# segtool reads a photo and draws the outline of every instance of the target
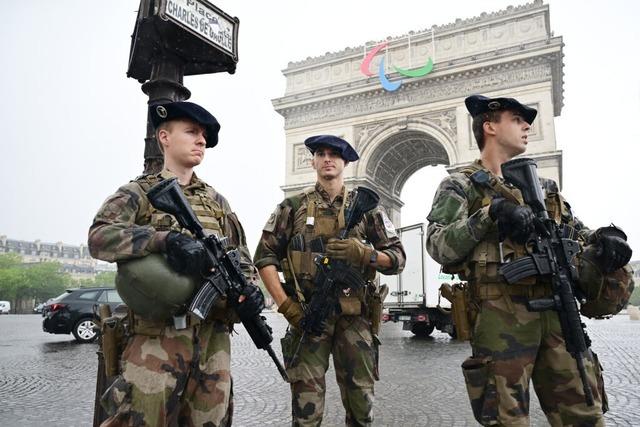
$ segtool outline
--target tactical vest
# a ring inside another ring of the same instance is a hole
[[[207,234],[213,233],[218,237],[224,237],[224,212],[218,202],[211,198],[208,193],[206,185],[201,181],[181,187],[188,202]],[[140,213],[144,222],[152,226],[158,231],[176,231],[192,236],[188,230],[182,228],[175,218],[169,214],[158,210],[149,203],[148,211]],[[163,179],[157,175],[145,175],[135,180],[141,187],[146,194],[152,186],[160,182]]]
[[[224,237],[225,223],[225,215],[220,204],[209,195],[206,184],[198,180],[197,182],[181,188],[189,204],[203,227],[206,235],[214,233],[219,238]],[[182,228],[173,215],[158,210],[148,203],[148,210],[139,213],[139,223],[152,225],[157,231],[176,231],[193,237],[189,231]],[[233,323],[238,321],[234,311],[227,307],[226,299],[219,299],[207,319],[213,319]],[[158,175],[145,175],[135,180],[146,194],[153,185],[160,182],[163,178]]]
[[[527,255],[527,249],[524,245],[514,242],[508,237],[500,244],[497,224],[493,225],[489,231],[462,263],[444,267],[443,272],[451,274],[458,274],[461,279],[477,283],[501,283],[502,279],[498,271],[502,263],[515,260]],[[504,197],[510,201],[520,205],[524,204],[521,192],[515,187],[508,185],[475,162],[461,171],[472,183],[479,196],[469,201],[469,218],[480,209],[490,205],[492,199],[497,196]],[[558,224],[569,221],[571,217],[562,197],[556,189],[551,186],[546,186],[545,202],[550,218],[554,219]],[[534,276],[518,282],[523,285],[530,285],[538,283],[547,283],[548,279]]]
[[[294,214],[294,222],[291,236],[287,248],[287,258],[280,261],[286,283],[284,289],[289,296],[297,296],[294,275],[307,303],[316,288],[313,282],[316,273],[315,256],[319,255],[330,238],[337,237],[345,225],[345,210],[348,206],[350,199],[350,194],[345,191],[341,208],[324,207],[321,198],[313,187],[304,190],[302,194],[294,196],[288,199]],[[375,275],[375,269],[364,273],[365,279],[372,279]],[[363,295],[355,295],[356,298],[363,299]],[[349,234],[354,236],[354,230]],[[306,201],[306,208],[302,207]]]

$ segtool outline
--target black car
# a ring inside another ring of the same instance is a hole
[[[97,337],[97,332],[93,329],[96,325],[94,311],[94,306],[101,304],[109,304],[113,312],[118,305],[123,303],[115,288],[101,287],[94,288],[81,288],[69,289],[63,294],[47,303],[43,311],[44,320],[42,325],[43,331],[54,334],[67,334],[72,333],[78,342],[93,342]]]

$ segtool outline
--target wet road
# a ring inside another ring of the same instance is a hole
[[[97,344],[76,344],[71,335],[51,335],[41,331],[42,316],[34,315],[2,315],[0,319],[0,426],[88,426],[92,424]],[[415,339],[411,333],[402,331],[400,324],[386,324],[383,328],[380,367],[382,379],[376,385],[375,426],[455,426],[476,425],[471,412],[459,366],[469,353],[468,344],[450,340],[448,335],[436,332],[429,339]],[[640,322],[629,321],[627,316],[618,316],[606,321],[587,321],[594,348],[603,363],[610,410],[606,416],[608,425],[631,426],[640,425]],[[233,336],[232,363],[235,397],[235,426],[284,426],[289,424],[290,398],[288,386],[281,380],[266,352],[255,349],[245,332],[240,329],[240,335]],[[334,375],[332,368],[329,372],[324,426],[343,426],[344,413]],[[274,327],[274,337],[282,337],[286,325],[284,319],[277,314],[267,313],[268,322]],[[532,425],[546,425],[536,398],[532,397]],[[275,339],[274,347],[280,355],[279,340]]]

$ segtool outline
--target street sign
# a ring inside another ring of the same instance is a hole
[[[143,82],[151,78],[153,64],[170,62],[179,66],[185,75],[206,74],[220,72],[234,73],[238,59],[238,41],[239,19],[231,16],[205,0],[141,0],[140,6],[133,34],[127,76]]]
[[[207,2],[202,0],[168,0],[165,5],[164,15],[179,26],[203,39],[206,42],[214,46],[218,47],[237,58],[237,45],[236,41],[237,33],[237,23],[223,12]]]

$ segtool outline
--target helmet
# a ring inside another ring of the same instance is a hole
[[[591,244],[586,246],[581,254],[577,256],[578,286],[584,295],[586,302],[581,304],[580,311],[584,316],[591,318],[602,318],[616,314],[626,306],[634,289],[633,272],[630,266],[626,265],[619,269],[607,274],[603,273],[596,260],[597,244]]]
[[[115,282],[117,291],[123,300],[134,313],[142,317],[154,320],[165,320],[182,311],[196,291],[196,282],[195,278],[177,273],[168,264],[164,255],[158,254],[151,254],[144,257],[118,263],[118,270]]]

